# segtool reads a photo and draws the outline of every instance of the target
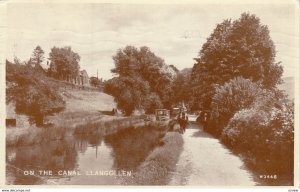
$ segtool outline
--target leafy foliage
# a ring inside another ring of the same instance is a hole
[[[64,101],[55,88],[50,86],[47,82],[46,77],[42,73],[40,74],[36,73],[36,68],[34,68],[29,65],[23,65],[13,64],[6,61],[6,80],[9,85],[6,90],[7,92],[7,102],[15,101],[16,105],[16,112],[25,114],[31,116],[35,121],[38,126],[42,126],[43,122],[44,116],[53,114],[60,111],[64,109],[65,105]]]
[[[191,70],[190,68],[186,68],[186,69],[177,72],[177,76],[172,85],[172,97],[171,99],[173,104],[176,105],[177,105],[183,102],[187,105],[190,101],[190,92],[191,94],[190,85],[190,78]]]
[[[265,96],[260,98],[261,101],[259,105],[255,105],[250,108],[241,110],[236,113],[224,130],[221,137],[223,142],[238,152],[244,154],[249,162],[255,165],[256,169],[261,172],[274,172],[282,177],[285,175],[290,178],[293,178],[294,136],[294,109],[293,102],[282,99],[280,105],[273,103],[272,109],[267,111],[265,107],[260,105],[269,105],[274,98]]]
[[[53,47],[50,52],[49,55],[50,64],[49,71],[50,76],[63,80],[71,80],[69,79],[74,78],[79,74],[79,70],[80,66],[79,67],[80,56],[76,53],[72,51],[71,47],[57,48],[59,47]]]
[[[96,77],[90,77],[89,81],[90,85],[91,85],[95,87],[101,87],[103,83],[102,80],[103,79],[99,79]]]
[[[119,49],[113,59],[115,63],[115,67],[112,71],[120,76],[107,81],[104,90],[115,97],[119,107],[124,110],[128,116],[134,109],[138,109],[146,107],[148,112],[153,110],[153,106],[160,106],[161,102],[166,108],[171,106],[172,83],[176,77],[176,73],[173,67],[166,65],[162,59],[158,57],[147,47],[142,47],[138,49],[132,46],[128,46],[123,49]]]
[[[211,131],[218,135],[222,132],[223,125],[226,125],[236,112],[243,109],[248,108],[256,101],[259,96],[264,94],[263,89],[257,84],[252,82],[251,80],[240,77],[238,77],[229,81],[223,85],[219,85],[215,86],[215,93],[212,99],[212,106],[211,117],[214,121],[218,121],[219,126],[215,127],[210,127],[210,129],[216,129]]]
[[[261,83],[262,87],[269,89],[273,88],[281,81],[281,77],[283,70],[279,63],[275,63],[275,47],[272,40],[270,39],[268,27],[261,24],[259,18],[254,15],[243,13],[239,19],[234,21],[229,20],[225,20],[217,26],[204,45],[203,45],[192,71],[192,80],[191,80],[193,95],[192,99],[196,107],[204,109],[211,109],[212,98],[214,94],[214,85],[217,84],[222,85],[229,80],[239,76]]]
[[[44,58],[44,52],[40,46],[38,46],[34,49],[31,59],[31,63],[35,65],[39,65],[43,62]]]
[[[145,110],[146,113],[149,114],[153,114],[155,111],[155,109],[158,109],[163,107],[162,103],[159,97],[156,93],[151,93],[147,95],[146,95],[144,99],[143,100],[143,106]]]
[[[105,92],[114,96],[115,100],[117,103],[117,107],[121,109],[126,115],[130,115],[135,109],[140,109],[142,108],[143,98],[149,93],[150,89],[149,84],[145,81],[139,78],[129,77],[116,77],[109,80],[105,83],[104,90]]]

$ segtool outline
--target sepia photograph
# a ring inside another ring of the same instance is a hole
[[[295,152],[296,141],[295,111],[298,107],[297,82],[299,74],[299,44],[298,1],[289,1],[278,4],[230,3],[215,4],[205,3],[102,3],[83,3],[39,1],[35,2],[8,1],[6,5],[5,80],[1,93],[5,94],[4,108],[5,116],[5,185],[11,186],[18,185],[59,186],[63,185],[122,186],[180,186],[221,187],[294,186],[299,184],[298,156]]]

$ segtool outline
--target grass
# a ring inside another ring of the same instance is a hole
[[[98,91],[94,91],[74,89],[67,88],[61,92],[66,103],[66,107],[64,111],[60,113],[54,115],[47,118],[47,120],[57,126],[62,126],[75,127],[81,124],[88,124],[89,122],[110,120],[120,118],[117,116],[104,115],[101,111],[112,111],[112,109],[116,107],[113,97],[106,94]]]
[[[73,129],[80,125],[88,125],[92,124],[91,122],[99,123],[119,119],[123,119],[124,117],[117,116],[113,116],[106,114],[104,114],[100,111],[111,111],[116,105],[114,101],[113,97],[98,91],[94,89],[87,89],[72,88],[72,86],[67,83],[50,79],[49,82],[56,85],[60,91],[66,103],[65,109],[61,112],[45,118],[45,122],[52,126],[49,128],[38,128],[34,125],[30,124],[27,115],[15,114],[15,105],[11,103],[6,106],[7,118],[17,118],[17,127],[6,128],[6,141],[7,147],[21,145],[31,145],[39,143],[40,141],[39,137],[42,137],[43,133],[44,134],[54,135],[61,132],[56,130],[67,129]]]
[[[181,134],[174,132],[168,132],[163,139],[163,145],[154,149],[146,159],[145,161],[130,178],[125,178],[123,184],[132,185],[166,185],[171,180],[170,175],[171,176],[170,172],[174,172],[176,168],[176,164],[182,151],[183,141]]]

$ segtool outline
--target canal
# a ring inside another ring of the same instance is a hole
[[[122,177],[131,177],[133,172],[137,169],[153,149],[159,145],[161,138],[165,136],[165,132],[158,130],[151,126],[136,127],[138,128],[129,127],[121,130],[114,134],[106,135],[98,130],[94,132],[67,135],[62,139],[44,142],[38,145],[13,147],[7,148],[6,155],[6,160],[7,164],[6,169],[7,184],[27,185],[42,184],[60,184],[71,185],[75,184],[88,185],[115,185],[122,184]]]

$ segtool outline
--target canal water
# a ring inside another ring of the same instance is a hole
[[[95,184],[100,185],[114,185],[122,183],[124,177],[131,177],[138,167],[155,147],[159,145],[160,139],[164,136],[165,132],[157,130],[150,126],[145,126],[136,128],[129,127],[110,135],[105,135],[99,130],[93,133],[85,134],[71,134],[63,139],[42,143],[38,145],[7,148],[6,155],[6,160],[7,164],[6,169],[7,184],[15,184],[19,185],[26,184],[68,184],[72,185],[79,184],[83,185],[87,184],[91,185]]]

